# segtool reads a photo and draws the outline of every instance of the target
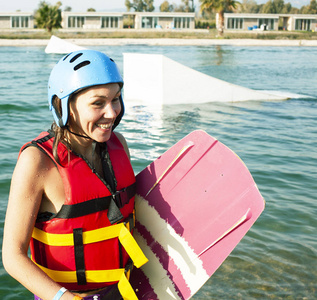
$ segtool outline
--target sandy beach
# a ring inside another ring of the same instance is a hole
[[[178,39],[172,38],[148,39],[126,38],[105,38],[103,39],[66,39],[64,40],[81,46],[90,46],[107,45],[111,46],[130,45],[149,45],[153,46],[157,45],[168,46],[192,46],[190,45],[199,46],[226,45],[239,46],[294,46],[317,47],[317,40],[272,40],[250,39]],[[46,46],[50,40],[42,39],[0,39],[0,46]]]

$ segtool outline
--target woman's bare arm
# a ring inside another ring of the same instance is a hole
[[[3,264],[8,273],[22,284],[29,290],[43,299],[51,300],[55,295],[61,286],[52,280],[40,269],[31,261],[27,254],[30,241],[35,222],[41,203],[43,195],[45,192],[45,183],[50,172],[50,166],[53,165],[49,158],[39,150],[33,147],[30,147],[22,152],[15,168],[12,178],[4,230],[3,249],[2,253],[3,257]],[[67,291],[62,297],[63,300],[72,299],[74,295]]]

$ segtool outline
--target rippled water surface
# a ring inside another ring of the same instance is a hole
[[[317,199],[317,74],[316,70],[317,52],[315,48],[293,47],[193,47],[112,46],[97,48],[113,57],[122,69],[122,52],[159,53],[195,69],[226,81],[254,89],[273,90],[308,95],[286,101],[264,102],[216,103],[166,106],[161,109],[135,105],[127,105],[126,114],[118,129],[125,135],[131,150],[133,167],[137,173],[188,133],[196,129],[202,129],[218,139],[236,152],[248,166],[266,202],[266,209],[252,228],[223,264],[199,292],[195,295],[193,299],[317,299],[317,238],[316,231]],[[50,70],[61,56],[44,54],[44,47],[0,47],[0,226],[0,237],[2,241],[3,225],[11,177],[19,149],[22,144],[35,137],[40,131],[49,128],[52,118],[47,106],[46,93],[46,83]],[[8,275],[0,265],[0,299],[32,299],[32,295]]]

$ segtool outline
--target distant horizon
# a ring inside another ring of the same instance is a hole
[[[89,3],[85,2],[78,2],[74,0],[62,0],[62,10],[65,10],[66,7],[71,7],[73,12],[86,12],[90,8],[94,8],[98,12],[103,12],[107,11],[112,12],[122,12],[126,11],[125,0],[119,0],[115,1],[109,0],[91,0]],[[5,3],[0,4],[0,12],[14,12],[18,11],[25,12],[32,12],[38,8],[40,0],[13,0]],[[293,0],[287,1],[287,0],[283,3],[291,3],[292,7],[299,8],[310,3],[310,0]],[[165,0],[155,0],[154,2],[155,10],[158,11],[161,4]],[[172,0],[168,3],[179,5],[182,3],[181,0]],[[200,4],[199,0],[194,0],[194,4],[197,12],[197,8],[199,8]],[[265,3],[269,0],[256,0],[256,3],[261,4]],[[59,2],[54,0],[55,1],[45,1],[52,4]]]

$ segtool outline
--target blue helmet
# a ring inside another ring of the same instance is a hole
[[[118,83],[122,88],[123,84],[123,80],[116,64],[113,60],[106,55],[98,51],[92,50],[80,50],[71,53],[63,57],[55,66],[51,72],[48,84],[48,97],[49,107],[53,114],[56,124],[61,127],[66,126],[69,115],[69,97],[74,93],[80,90],[88,87],[112,83]],[[113,129],[119,124],[124,112],[124,106],[122,96],[120,96],[121,108],[121,112],[117,117],[114,124]],[[61,114],[54,108],[53,101],[56,96],[61,99]]]

